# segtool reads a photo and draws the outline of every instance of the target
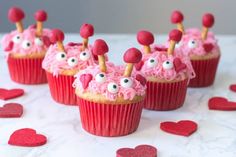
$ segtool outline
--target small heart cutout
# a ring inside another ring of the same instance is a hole
[[[137,80],[144,86],[145,86],[147,81],[146,78],[139,74],[136,75],[136,80]]]
[[[28,128],[25,128],[14,131],[13,133],[10,137],[8,144],[18,146],[32,147],[44,145],[47,141],[47,138],[43,135],[35,133],[37,132],[33,129]]]
[[[214,44],[209,43],[205,43],[204,45],[203,43],[204,50],[207,52],[211,52],[214,46],[212,45]]]
[[[153,48],[157,51],[161,51],[159,52],[165,51],[165,52],[169,49],[165,47],[160,47],[157,46]]]
[[[122,148],[118,150],[117,149],[116,156],[117,157],[157,157],[157,149],[154,147],[150,145],[140,145],[134,148],[135,149],[129,148]]]
[[[208,104],[209,109],[212,110],[230,111],[236,110],[236,102],[232,102],[227,100],[226,98],[222,97],[211,97],[213,98],[209,99]]]
[[[135,66],[136,70],[140,71],[141,70],[143,65],[144,65],[144,62],[142,61],[138,62],[140,63],[135,64]]]
[[[175,58],[173,64],[174,62],[174,66],[177,73],[187,68],[186,64],[182,62],[180,58]]]
[[[5,47],[4,51],[11,51],[12,50],[14,46],[14,42],[12,41],[10,41],[7,46],[8,47]]]
[[[162,130],[169,133],[177,135],[185,136],[189,136],[194,133],[197,129],[198,124],[194,122],[189,120],[182,120],[176,123],[177,122],[162,122],[160,125],[161,130]]]
[[[23,108],[21,104],[15,103],[8,103],[6,104],[2,107],[0,107],[0,118],[14,118],[21,117],[21,116],[23,113]]]
[[[230,84],[230,90],[234,92],[236,92],[236,84],[232,84],[231,86]]]
[[[84,89],[86,89],[88,86],[93,77],[91,74],[83,74],[80,76],[80,80]]]
[[[45,46],[46,45],[48,47],[52,44],[49,38],[50,37],[44,36],[43,35],[42,40]]]
[[[24,90],[22,89],[9,89],[11,90],[0,88],[0,99],[5,100],[16,98],[22,96],[24,94]]]

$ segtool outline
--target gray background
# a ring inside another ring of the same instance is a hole
[[[78,32],[81,24],[85,22],[94,24],[96,33],[135,33],[141,29],[147,29],[155,33],[166,33],[175,26],[170,24],[170,20],[169,20],[171,12],[175,9],[180,9],[185,15],[185,27],[201,27],[201,16],[206,12],[213,12],[216,18],[216,24],[213,30],[219,34],[236,34],[235,30],[236,26],[235,18],[236,12],[235,8],[236,4],[236,0],[0,0],[0,32],[8,32],[16,27],[7,20],[7,10],[13,5],[22,7],[26,13],[26,18],[23,24],[28,25],[34,23],[33,14],[37,9],[45,9],[49,15],[49,19],[45,26],[52,28],[60,28],[67,32]]]

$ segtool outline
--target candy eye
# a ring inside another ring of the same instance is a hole
[[[80,53],[80,58],[82,61],[86,61],[90,58],[90,54],[91,53],[87,52],[84,51]]]
[[[14,36],[12,40],[13,40],[14,43],[20,43],[21,42],[21,38],[20,35],[15,35],[17,36]]]
[[[166,70],[172,69],[173,67],[173,63],[170,61],[167,61],[163,62],[163,68]]]
[[[70,57],[67,62],[69,66],[73,67],[77,65],[78,63],[78,59],[74,57]]]
[[[96,82],[102,83],[106,81],[106,77],[104,73],[100,73],[96,75],[95,78]]]
[[[29,49],[31,46],[32,45],[30,41],[26,40],[24,40],[22,44],[22,47],[25,49]]]
[[[39,46],[42,46],[43,44],[42,40],[39,38],[35,38],[34,43]]]
[[[147,61],[147,66],[151,68],[156,66],[158,63],[158,61],[154,58],[149,58],[148,63]]]
[[[56,60],[61,61],[65,60],[66,58],[66,53],[64,52],[58,52],[56,55]]]
[[[115,83],[109,83],[107,87],[107,88],[110,93],[114,93],[112,94],[118,93],[119,89],[118,85]]]
[[[194,40],[190,40],[188,43],[188,47],[191,48],[196,48],[198,45],[196,41]]]
[[[175,47],[178,48],[182,46],[182,42],[181,41],[177,43],[176,43]]]
[[[133,81],[131,79],[127,78],[122,78],[120,81],[121,86],[125,88],[129,88],[132,87],[133,83]]]

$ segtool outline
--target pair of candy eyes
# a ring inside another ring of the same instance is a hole
[[[197,41],[193,40],[189,40],[188,43],[188,47],[191,48],[196,48],[198,45]],[[177,49],[178,48],[182,46],[182,43],[180,42],[176,44]]]
[[[156,67],[158,64],[158,60],[155,59],[157,58],[150,58],[147,62],[147,66],[151,68]],[[162,67],[166,70],[172,69],[173,67],[174,66],[172,61],[166,60],[168,61],[166,61],[162,63]]]
[[[22,43],[22,47],[25,49],[29,49],[32,45],[32,43],[28,40],[24,40]],[[43,41],[39,38],[35,38],[34,43],[39,46],[42,46],[43,45]],[[14,37],[13,40],[14,43],[20,43],[21,41],[21,37],[18,35]]]

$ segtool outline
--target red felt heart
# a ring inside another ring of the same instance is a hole
[[[197,123],[194,122],[189,120],[182,120],[176,123],[177,122],[163,122],[160,124],[160,128],[164,131],[172,134],[184,136],[189,136],[194,133],[197,129]]]
[[[33,129],[28,128],[25,128],[14,131],[13,133],[10,137],[8,144],[13,145],[19,146],[32,147],[44,145],[47,141],[47,139],[44,135],[38,134],[35,133],[37,132]]]
[[[21,116],[23,113],[23,108],[21,104],[15,103],[8,103],[6,104],[2,107],[0,107],[0,118],[12,118],[21,117]]]
[[[135,149],[129,148],[122,148],[118,150],[117,149],[116,156],[117,157],[157,157],[157,149],[155,147],[148,145],[140,145],[134,148]]]
[[[147,81],[146,78],[139,74],[136,75],[136,80],[137,80],[144,86],[145,86]]]
[[[142,61],[138,62],[140,63],[135,64],[135,66],[136,70],[140,71],[141,70],[143,65],[144,65],[144,62]]]
[[[217,110],[228,111],[236,110],[236,102],[232,102],[227,100],[226,98],[222,97],[211,97],[213,98],[209,99],[208,104],[209,109],[213,110]]]
[[[12,50],[14,46],[14,42],[12,41],[10,41],[7,46],[7,48],[6,46],[4,50],[7,51],[11,51]]]
[[[230,90],[234,92],[236,92],[236,84],[232,84],[231,86],[230,84]]]
[[[157,51],[161,51],[159,52],[165,51],[165,52],[169,49],[165,47],[160,47],[157,46],[153,48]]]
[[[86,89],[88,86],[93,77],[91,74],[83,74],[80,76],[80,80],[84,89]]]
[[[6,100],[15,98],[23,95],[24,94],[24,90],[22,89],[9,89],[11,90],[0,88],[0,99]]]
[[[213,48],[214,47],[213,44],[209,43],[205,43],[203,46],[205,51],[207,52],[211,52],[211,51]]]
[[[174,62],[174,66],[177,73],[181,71],[182,70],[186,69],[187,68],[186,64],[182,62],[180,58],[175,58],[173,64]]]

